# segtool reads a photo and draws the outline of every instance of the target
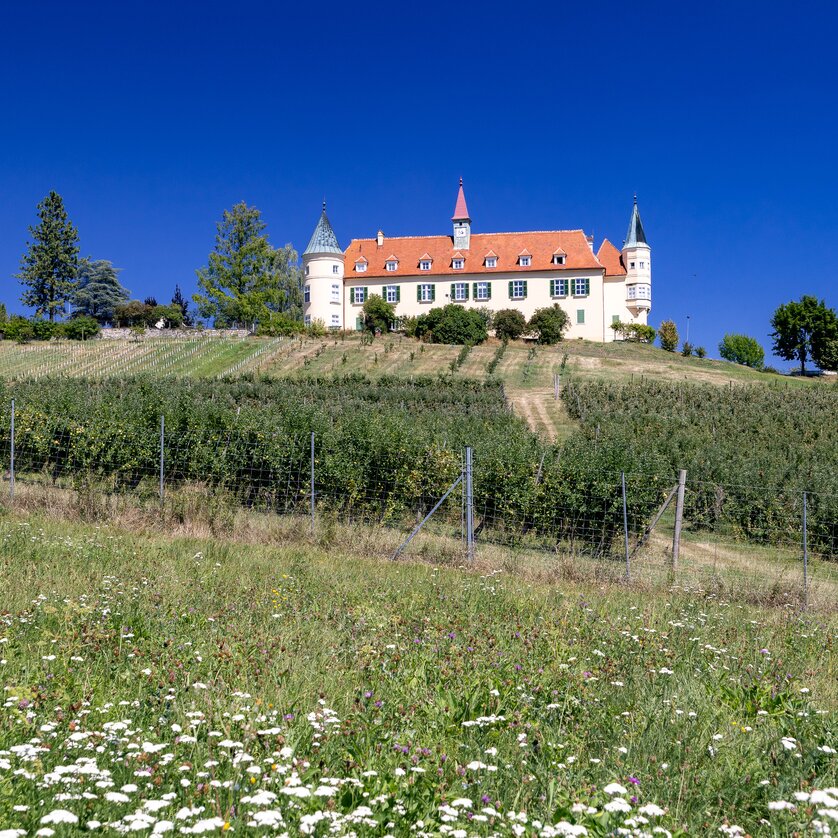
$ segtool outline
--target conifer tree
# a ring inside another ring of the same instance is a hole
[[[125,303],[129,298],[129,291],[122,286],[118,279],[118,269],[114,268],[111,262],[106,260],[92,260],[87,258],[79,260],[78,283],[72,298],[74,309],[74,315],[81,314],[92,317],[102,324],[112,322],[116,306]]]
[[[24,305],[34,307],[37,316],[47,316],[51,322],[70,299],[75,289],[78,267],[78,232],[68,218],[62,198],[52,190],[38,205],[39,225],[29,228],[33,240],[27,243],[27,251],[22,258],[20,273],[16,275],[25,289],[20,298]]]

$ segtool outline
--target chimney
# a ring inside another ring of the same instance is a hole
[[[594,237],[595,236],[591,235],[586,237],[589,247],[591,250],[592,253],[594,249]]]
[[[376,237],[377,245],[380,249],[383,245],[384,241],[384,234],[382,230],[379,230]]]

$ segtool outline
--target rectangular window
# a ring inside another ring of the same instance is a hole
[[[618,315],[612,315],[612,325],[616,325],[616,324],[620,323],[620,316]]]
[[[640,269],[644,269],[645,267],[645,262],[641,261],[640,263],[639,261],[639,267]]]
[[[553,264],[560,265],[565,265],[565,255],[554,255],[552,260]]]
[[[551,297],[566,297],[568,292],[568,279],[554,279],[550,281],[550,293]]]
[[[361,305],[366,301],[368,294],[368,289],[365,287],[350,287],[350,304]]]
[[[308,276],[310,272],[310,266],[306,265],[305,268],[305,275]]]
[[[304,325],[306,326],[310,326],[311,324],[311,315],[307,314],[305,315],[304,316]]]
[[[488,268],[495,268],[497,263],[497,257],[487,257],[485,261],[485,266]]]
[[[637,299],[643,299],[647,300],[651,299],[651,290],[649,285],[637,285],[636,288],[636,293]]]
[[[362,315],[356,316],[356,321],[355,325],[356,331],[362,331],[364,328],[364,319]]]
[[[420,261],[420,270],[425,271],[429,271],[431,268],[431,262],[428,260],[422,260],[424,261]]]
[[[491,283],[487,282],[475,282],[473,285],[473,292],[475,301],[487,301],[491,299]]]
[[[391,303],[396,303],[400,302],[400,286],[391,285],[385,287],[385,296],[386,302]]]
[[[340,284],[332,284],[331,289],[331,302],[335,303],[339,303],[341,299],[340,288]]]
[[[333,274],[338,274],[339,272],[339,266],[337,265],[333,265]]]
[[[386,270],[389,272],[395,272],[397,268],[397,262],[392,261],[388,261],[387,263],[386,261]]]
[[[367,263],[365,262],[358,262],[360,263],[356,263],[356,271],[359,272],[366,272],[367,268]]]
[[[577,324],[585,324],[585,309],[577,309],[577,316],[576,320]]]
[[[468,284],[463,282],[464,283],[452,283],[451,288],[451,299],[454,301],[468,301]]]
[[[526,267],[530,266],[531,262],[531,257],[529,256],[521,256],[520,259],[520,264],[522,267]]]
[[[340,320],[339,315],[335,314],[331,314],[331,328],[338,328],[340,324]]]
[[[635,262],[630,262],[630,269],[635,269]]]
[[[454,270],[459,270],[463,269],[464,265],[464,260],[460,258],[455,258],[452,264]]]
[[[627,288],[627,299],[631,300],[636,299],[637,295],[637,286],[629,285]]]
[[[435,288],[433,284],[421,284],[417,286],[417,301],[422,302],[434,302],[435,298]]]
[[[311,290],[309,285],[304,286],[304,301],[306,304],[310,303],[310,295],[311,297],[310,290]]]
[[[573,296],[587,296],[590,292],[590,282],[589,278],[576,278],[572,280],[573,284]]]
[[[527,295],[527,281],[523,280],[513,280],[509,282],[509,299],[525,299]]]

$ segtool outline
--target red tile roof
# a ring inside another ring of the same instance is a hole
[[[355,262],[361,253],[370,261],[365,276],[413,276],[419,273],[418,263],[425,254],[433,255],[431,271],[423,271],[422,275],[439,275],[511,272],[594,270],[602,270],[603,265],[593,254],[583,230],[471,234],[469,250],[454,251],[452,236],[437,236],[386,238],[383,246],[378,249],[375,238],[352,240],[345,253],[345,276],[352,276]],[[385,254],[393,254],[399,259],[396,272],[385,270]],[[525,247],[532,255],[530,265],[526,267],[519,265],[518,256]],[[497,256],[496,268],[486,268],[483,255],[492,250]],[[565,265],[554,265],[551,258],[559,248],[566,253]],[[455,271],[451,264],[454,256],[465,259],[464,268]]]
[[[605,267],[605,276],[623,276],[627,273],[622,260],[621,252],[606,238],[598,250],[597,259]]]
[[[459,189],[454,212],[451,220],[465,220],[470,218],[464,194],[462,177],[460,178]]]

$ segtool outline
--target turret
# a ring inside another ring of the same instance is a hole
[[[335,234],[326,214],[326,204],[324,200],[321,215],[306,249],[303,254],[304,276],[304,316],[307,326],[319,320],[329,329],[343,329],[343,295],[344,255],[339,245]]]
[[[454,250],[464,251],[469,249],[470,241],[470,228],[471,220],[468,211],[464,194],[463,182],[460,177],[459,188],[454,214],[452,217],[453,225],[453,242]]]
[[[633,209],[626,238],[622,250],[622,257],[626,272],[626,304],[636,317],[642,318],[643,323],[651,307],[651,250],[646,238],[635,196]]]

